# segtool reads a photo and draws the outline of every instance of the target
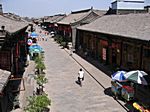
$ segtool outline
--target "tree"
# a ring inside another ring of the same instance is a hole
[[[38,63],[43,61],[42,57],[41,56],[37,56],[34,61],[35,61],[36,64],[38,64]]]
[[[42,71],[46,69],[44,62],[40,61],[36,63],[36,67],[35,67],[40,75],[42,73],[44,72]]]
[[[37,88],[37,92],[36,90],[37,94],[42,94],[44,92],[43,89],[44,86],[42,86],[48,82],[48,79],[44,77],[46,76],[44,75],[39,75],[35,78],[36,80],[36,81],[39,86],[39,88]]]
[[[44,72],[42,71],[46,69],[46,68],[44,63],[43,60],[42,56],[37,56],[39,57],[36,57],[34,61],[35,61],[36,67],[35,68],[37,69],[37,73],[40,74]]]
[[[29,102],[27,106],[24,110],[26,111],[24,112],[42,112],[46,109],[44,108],[49,108],[47,107],[51,105],[51,101],[48,97],[47,94],[42,94],[44,95],[31,96],[27,98],[28,102]]]
[[[47,77],[46,79],[44,75],[38,75],[36,78],[37,84],[41,86],[43,86],[44,83],[45,85],[48,81]]]

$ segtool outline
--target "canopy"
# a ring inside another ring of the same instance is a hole
[[[31,52],[34,53],[32,52],[36,53],[40,53],[44,51],[43,50],[42,47],[36,44],[31,46],[30,45],[29,50],[30,54]]]
[[[138,70],[134,70],[136,71],[131,71],[126,73],[125,75],[126,79],[134,82],[138,84],[147,85],[148,85],[148,83],[144,77],[148,75],[146,72]]]
[[[38,49],[39,51],[43,51],[42,47],[36,44],[32,45],[29,47],[29,50]]]
[[[32,32],[29,36],[33,38],[37,38],[38,36],[39,35],[35,32]]]
[[[126,79],[125,76],[124,76],[126,72],[124,71],[119,71],[115,72],[112,76],[112,80],[123,81],[127,80]]]

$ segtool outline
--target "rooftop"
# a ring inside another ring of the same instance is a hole
[[[66,17],[57,23],[60,24],[64,24],[69,25],[69,24],[77,22],[83,19],[88,16],[91,12],[94,12],[97,16],[101,16],[107,13],[105,12],[107,11],[101,10],[96,10],[92,8],[90,9],[83,10],[72,12]]]
[[[66,15],[64,14],[58,14],[60,15],[56,15],[48,17],[45,21],[46,22],[55,23],[63,19]]]
[[[9,71],[4,70],[0,69],[0,92],[2,92],[8,81],[8,79],[11,74]]]
[[[100,18],[89,24],[78,27],[78,29],[94,32],[102,33],[107,34],[119,36],[134,38],[134,39],[147,40],[149,41],[150,39],[150,14],[130,14],[126,15],[107,15]]]
[[[72,13],[70,14],[66,17],[57,23],[60,24],[67,24],[70,25],[68,24],[73,23],[77,21],[81,20],[81,18],[82,18],[88,14],[90,12],[81,12],[77,13]]]
[[[5,26],[5,30],[9,32],[9,33],[13,33],[21,29],[25,28],[28,24],[22,21],[15,20],[7,17],[5,17],[1,15],[0,16],[0,27],[3,26]]]

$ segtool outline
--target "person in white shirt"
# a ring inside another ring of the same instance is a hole
[[[78,73],[79,77],[78,75],[78,80],[79,82],[81,78],[83,82],[84,78],[84,72],[81,67]]]

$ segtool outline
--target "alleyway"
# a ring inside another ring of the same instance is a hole
[[[82,67],[71,57],[70,55],[55,42],[52,38],[48,37],[48,41],[41,41],[37,42],[44,48],[45,53],[46,75],[49,80],[48,84],[46,84],[45,89],[49,96],[52,101],[51,110],[51,112],[126,112],[126,110],[110,96],[105,94],[104,92],[104,88],[97,83],[86,71],[85,74],[85,79],[83,83],[83,86],[81,87],[76,83],[78,70]],[[93,75],[97,75],[99,76],[103,75],[102,83],[108,87],[110,86],[110,82],[106,82],[106,81],[110,80],[108,76],[104,75],[105,74],[101,72],[99,72],[103,74],[94,74],[95,73],[97,73],[97,71],[93,71]],[[95,69],[91,68],[86,68],[89,69]],[[87,63],[85,63],[85,67]],[[99,78],[101,77],[96,77]]]

